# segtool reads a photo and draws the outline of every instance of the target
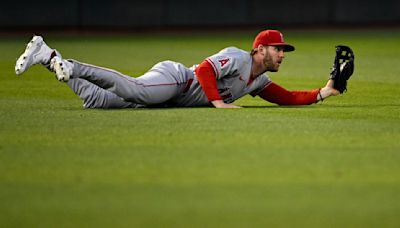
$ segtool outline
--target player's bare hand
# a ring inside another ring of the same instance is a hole
[[[330,96],[335,96],[339,94],[340,92],[334,88],[334,82],[331,78],[330,81],[329,79],[326,85],[323,89],[326,90],[326,94]]]
[[[240,108],[242,107],[231,104],[224,103],[222,100],[217,100],[210,102],[217,108]]]
[[[321,88],[321,89],[318,96],[318,100],[322,100],[328,97],[333,96],[335,96],[341,93],[333,87],[334,81],[330,79],[327,83],[325,87]]]

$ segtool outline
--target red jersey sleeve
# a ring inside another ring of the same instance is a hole
[[[275,103],[279,105],[307,105],[315,103],[318,101],[317,98],[320,89],[317,89],[305,91],[289,91],[278,85],[272,82],[262,90],[258,94],[261,98],[272,103]]]
[[[195,70],[196,76],[199,82],[209,101],[219,100],[223,100],[219,94],[217,85],[216,74],[214,71],[213,67],[211,65],[208,61],[204,60]]]

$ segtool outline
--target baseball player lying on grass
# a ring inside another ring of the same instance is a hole
[[[28,44],[24,53],[18,58],[15,68],[16,74],[21,74],[34,64],[41,64],[56,74],[57,79],[66,83],[84,102],[84,108],[123,108],[161,106],[171,107],[206,106],[212,105],[218,108],[238,108],[240,107],[230,103],[248,94],[258,96],[267,101],[281,105],[309,105],[344,92],[346,88],[347,81],[354,71],[354,55],[350,48],[343,46],[337,46],[335,59],[330,77],[325,87],[306,91],[288,91],[270,80],[265,71],[274,72],[278,71],[286,52],[294,51],[295,47],[284,42],[282,33],[276,30],[265,30],[256,35],[251,53],[232,47],[227,48],[207,58],[199,65],[188,68],[178,62],[166,61],[158,63],[142,76],[135,78],[122,74],[114,70],[87,64],[72,60],[63,59],[60,53],[46,45],[41,36],[35,36]]]

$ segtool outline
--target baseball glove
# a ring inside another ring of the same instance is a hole
[[[336,54],[331,73],[330,72],[330,77],[334,82],[334,88],[338,90],[341,94],[346,91],[347,91],[347,81],[353,73],[354,71],[354,54],[351,48],[347,46],[343,45],[337,45],[336,48]]]

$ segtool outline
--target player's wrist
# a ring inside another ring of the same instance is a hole
[[[317,97],[318,101],[322,101],[327,98],[331,96],[335,96],[339,94],[339,93],[340,92],[335,89],[329,86],[324,86],[326,87],[321,88],[318,93]]]

